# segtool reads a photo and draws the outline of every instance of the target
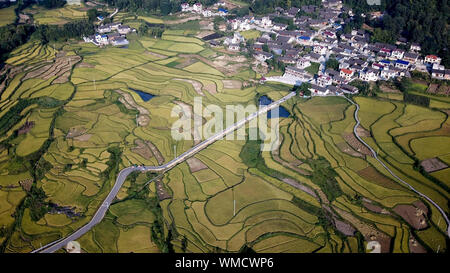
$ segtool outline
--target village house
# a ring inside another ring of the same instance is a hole
[[[275,23],[272,27],[273,30],[278,31],[286,30],[288,26],[288,25],[280,23]]]
[[[229,44],[228,49],[231,51],[240,51],[240,46],[241,45],[237,44],[231,43],[233,44]]]
[[[313,50],[315,54],[316,53],[322,55],[326,54],[328,50],[327,51],[327,47],[319,45],[315,45],[317,46],[314,46]]]
[[[418,62],[419,54],[410,52],[408,52],[404,54],[403,60],[407,61],[411,63],[416,63]]]
[[[445,70],[432,69],[431,77],[435,79],[438,79],[443,80],[445,77]]]
[[[441,62],[441,58],[435,55],[428,55],[426,56],[425,57],[424,61],[425,63],[434,64],[440,64]]]
[[[300,69],[304,69],[310,66],[311,66],[311,62],[308,59],[304,58],[300,58],[297,62],[297,63],[296,67]]]
[[[311,91],[312,95],[325,96],[330,92],[324,87],[319,86],[315,84],[311,84],[311,87],[308,89]]]
[[[203,9],[203,7],[201,3],[196,3],[193,5],[193,9],[192,9],[194,12],[201,13]]]
[[[333,83],[338,85],[345,84],[349,82],[350,81],[338,75],[336,76],[334,76],[333,79]]]
[[[122,26],[118,26],[118,32],[123,35],[125,35],[131,32],[133,30],[127,25],[120,25]]]
[[[417,52],[421,51],[421,46],[415,43],[412,43],[410,47],[410,51]]]
[[[357,94],[359,92],[358,88],[355,87],[347,84],[343,84],[339,87],[341,87],[341,91],[345,93],[353,94]]]
[[[354,71],[349,69],[344,68],[340,70],[340,76],[345,79],[349,81],[350,80],[351,80],[354,74]]]
[[[398,59],[402,59],[404,55],[405,52],[403,50],[399,49],[396,49],[392,51],[391,56],[393,58]]]
[[[289,66],[287,68],[286,66],[284,77],[290,77],[296,79],[297,81],[301,81],[304,82],[309,81],[313,79],[313,76],[308,73],[302,69],[296,68],[298,67]]]
[[[320,63],[325,61],[325,57],[319,54],[312,52],[308,54],[303,57],[305,58],[312,62]]]
[[[253,56],[259,61],[263,62],[265,61],[273,58],[273,54],[262,51],[263,52],[255,52]]]
[[[260,26],[264,28],[268,28],[272,27],[272,20],[268,17],[263,17],[261,20]]]
[[[380,75],[382,79],[387,80],[388,80],[395,77],[396,76],[396,72],[392,70],[388,69],[385,69],[381,71]]]
[[[316,79],[317,86],[318,85],[322,87],[324,87],[332,84],[332,78],[328,76],[322,75],[320,76]]]
[[[126,38],[122,37],[118,37],[118,38],[112,40],[111,43],[114,46],[125,46],[129,44],[129,42]]]
[[[446,80],[450,80],[450,69],[445,69],[445,73],[444,78]]]
[[[244,37],[239,33],[237,32],[235,32],[233,36],[234,37],[227,37],[224,41],[224,45],[237,44],[244,43],[245,41]]]
[[[286,64],[288,64],[293,65],[297,63],[297,62],[294,58],[288,57],[279,57],[278,60],[283,63]]]
[[[202,15],[205,17],[211,17],[213,14],[214,13],[210,10],[208,9],[206,9],[202,11]]]
[[[108,40],[108,36],[106,34],[100,35],[101,34],[96,34],[95,37],[95,41],[100,45],[105,45],[109,44]]]
[[[190,5],[187,3],[182,3],[181,6],[181,11],[184,12],[189,12],[191,9]]]
[[[402,60],[397,60],[395,63],[395,67],[402,69],[407,69],[409,66],[410,65],[409,62]]]
[[[100,33],[107,33],[112,31],[111,26],[109,25],[102,25],[98,27],[97,31]]]
[[[361,80],[366,81],[377,81],[378,79],[378,77],[379,71],[372,69],[369,68],[369,69],[361,71],[359,77]]]

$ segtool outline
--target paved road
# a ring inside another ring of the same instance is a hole
[[[285,97],[266,106],[262,106],[258,111],[250,115],[246,118],[238,122],[198,144],[171,161],[160,166],[129,167],[120,171],[113,187],[108,195],[89,223],[88,223],[67,237],[58,240],[48,244],[36,250],[32,251],[32,253],[52,253],[65,246],[68,242],[76,240],[86,233],[103,219],[107,210],[108,210],[111,203],[116,196],[126,179],[128,175],[135,171],[141,171],[164,172],[169,170],[205,148],[216,141],[221,139],[228,134],[236,130],[244,125],[249,121],[277,107],[289,99],[295,96],[296,92],[291,92]]]
[[[354,135],[370,150],[376,160],[395,178],[407,186],[413,191],[430,202],[432,204],[440,211],[448,225],[447,232],[448,237],[450,238],[450,222],[448,217],[444,210],[436,203],[430,198],[424,194],[416,190],[416,189],[406,182],[399,177],[384,164],[378,157],[376,152],[365,142],[358,136],[357,132],[357,128],[360,124],[359,118],[358,117],[358,113],[360,108],[358,104],[347,98],[348,97],[342,96],[345,98],[351,103],[356,106],[356,110],[354,114],[355,119],[357,123],[356,124],[353,131],[354,131]]]

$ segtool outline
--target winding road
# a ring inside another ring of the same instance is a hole
[[[115,183],[108,195],[90,221],[85,225],[73,233],[66,237],[50,243],[42,247],[31,252],[32,253],[53,253],[66,245],[66,244],[79,238],[90,230],[94,226],[101,222],[115,197],[124,183],[128,175],[135,171],[165,172],[186,160],[213,143],[221,139],[225,136],[241,127],[251,120],[275,108],[296,95],[296,92],[291,92],[286,96],[266,106],[262,106],[258,111],[250,115],[244,119],[235,123],[221,132],[217,133],[200,143],[191,148],[179,156],[165,164],[158,166],[145,166],[139,167],[133,166],[122,169],[119,173]]]
[[[90,221],[85,225],[73,233],[66,237],[50,243],[42,247],[31,252],[32,253],[51,253],[56,251],[63,247],[69,242],[77,239],[86,233],[96,225],[102,221],[111,203],[114,199],[125,181],[128,175],[135,171],[165,172],[186,160],[218,140],[221,140],[225,136],[241,127],[251,120],[277,107],[289,99],[295,96],[296,92],[292,92],[281,99],[261,108],[256,112],[250,115],[246,118],[238,122],[198,144],[193,147],[176,158],[160,166],[145,166],[139,167],[133,166],[125,168],[120,171],[113,187],[108,195]],[[413,191],[430,202],[440,211],[448,225],[447,234],[450,239],[450,222],[444,210],[430,198],[418,191],[409,184],[400,178],[383,163],[378,157],[376,152],[362,139],[357,135],[357,129],[360,124],[358,113],[360,108],[358,104],[344,96],[342,96],[352,104],[356,106],[356,110],[354,114],[356,124],[353,130],[356,138],[370,150],[376,160],[396,179],[407,186]]]
[[[356,106],[356,110],[354,114],[355,119],[356,121],[356,125],[355,125],[353,130],[355,135],[358,140],[370,150],[376,160],[395,178],[399,181],[404,184],[408,187],[413,191],[430,202],[432,204],[438,209],[444,218],[447,223],[448,228],[447,229],[447,234],[450,239],[450,222],[448,217],[444,210],[436,203],[430,198],[424,194],[420,192],[399,177],[388,167],[378,158],[377,154],[373,149],[373,148],[366,143],[362,138],[360,138],[357,132],[357,129],[360,124],[360,121],[358,117],[358,114],[360,107],[359,105],[348,98],[344,96],[342,96],[346,99],[352,104]]]

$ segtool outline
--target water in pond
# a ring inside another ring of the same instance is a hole
[[[279,108],[278,106],[278,117],[285,118],[289,117],[290,115],[290,114],[284,107],[280,106]],[[273,102],[270,98],[265,95],[260,97],[259,102],[260,105],[268,105],[272,103]],[[267,113],[267,118],[269,119],[273,117],[276,118],[276,116],[277,118],[276,113],[274,113],[274,109],[276,111],[277,108],[275,108]],[[276,115],[275,116],[271,116],[274,115]]]
[[[146,102],[153,98],[155,95],[138,90],[130,88],[132,90],[138,94],[142,99],[145,103]]]

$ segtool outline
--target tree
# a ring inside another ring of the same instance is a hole
[[[300,87],[295,91],[297,91],[297,95],[300,95],[302,92],[304,96],[309,96],[311,95],[311,91],[308,89],[311,88],[311,84],[306,82],[305,82],[300,85]]]
[[[87,12],[87,14],[89,22],[93,22],[96,21],[97,17],[98,17],[98,13],[97,9],[89,9]]]
[[[171,3],[169,0],[161,0],[160,2],[160,6],[161,12],[163,15],[167,15],[171,12],[172,8]]]
[[[331,59],[327,60],[325,64],[327,69],[330,68],[336,70],[340,69],[339,68],[339,62],[334,58],[329,58]]]
[[[39,3],[45,7],[45,8],[50,9],[63,7],[67,2],[64,0],[44,0]]]

